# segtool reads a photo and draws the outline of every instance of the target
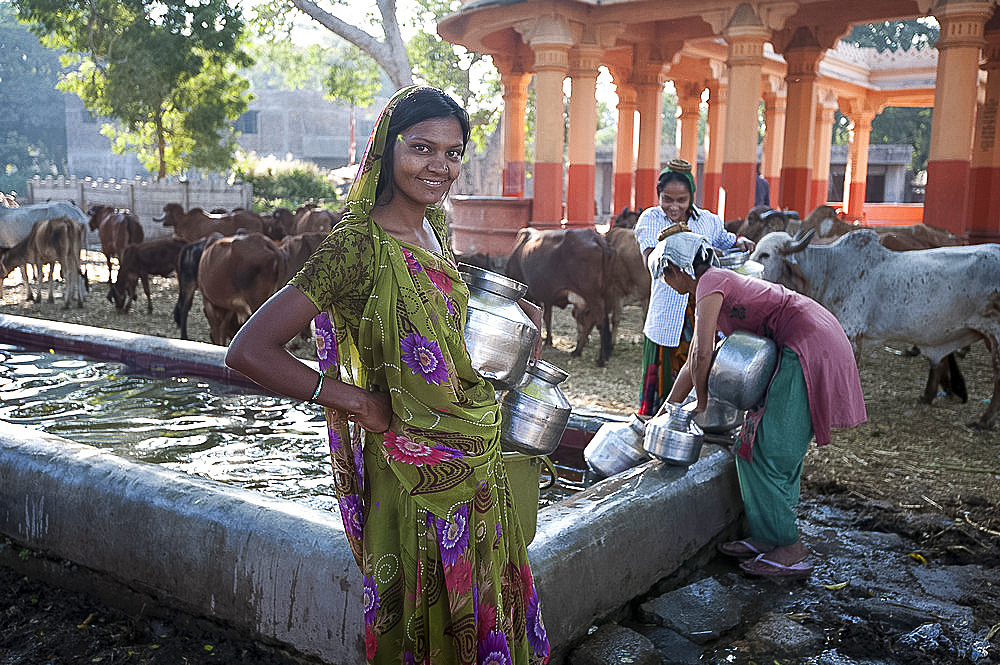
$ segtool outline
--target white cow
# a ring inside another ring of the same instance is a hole
[[[27,237],[35,223],[42,220],[60,217],[67,217],[81,226],[81,239],[85,240],[89,218],[82,210],[69,201],[53,201],[44,203],[32,204],[12,208],[0,207],[0,247],[12,247]]]
[[[990,404],[976,425],[989,429],[995,426],[1000,405],[1000,245],[988,244],[896,252],[883,248],[875,231],[868,229],[855,231],[826,246],[808,246],[811,234],[794,238],[785,232],[768,233],[757,245],[751,259],[764,265],[763,277],[810,296],[834,314],[857,349],[864,342],[893,342],[917,346],[935,367],[949,354],[982,338],[990,351],[994,374],[994,388]]]

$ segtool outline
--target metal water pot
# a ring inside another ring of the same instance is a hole
[[[734,331],[717,346],[708,377],[708,391],[710,395],[727,402],[741,410],[749,409],[757,404],[763,396],[777,366],[778,352],[775,343],[767,338],[743,331]]]
[[[501,449],[507,451],[519,452],[529,455],[546,455],[552,453],[558,446],[565,431],[573,407],[557,384],[568,378],[568,373],[540,359],[526,366],[523,382],[516,388],[503,394],[500,400],[501,418]]]
[[[584,458],[589,467],[602,477],[609,477],[649,460],[649,456],[642,446],[646,420],[634,413],[626,422],[605,422],[584,449]]]
[[[646,424],[643,442],[643,449],[653,456],[669,464],[687,466],[698,460],[701,451],[704,435],[699,426],[692,422],[686,429],[677,429],[673,425],[668,414],[662,414],[649,420]]]
[[[532,349],[539,334],[538,328],[517,304],[517,300],[523,297],[527,289],[525,285],[497,273],[466,264],[459,264],[459,270],[470,291],[470,295],[464,332],[466,344],[473,366],[479,374],[492,382],[495,387],[502,390],[515,388],[523,377]]]

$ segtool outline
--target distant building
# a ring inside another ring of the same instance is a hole
[[[336,168],[348,164],[350,141],[350,108],[324,99],[320,91],[263,90],[255,92],[256,98],[250,104],[248,110],[233,124],[241,133],[238,142],[242,149],[262,156],[289,157],[313,162],[323,168]],[[150,176],[134,154],[118,155],[112,153],[110,140],[99,132],[105,121],[90,114],[76,95],[66,94],[67,163],[70,176],[112,179],[127,179]],[[361,154],[384,100],[378,100],[370,109],[357,109],[355,116],[355,139],[357,156]]]

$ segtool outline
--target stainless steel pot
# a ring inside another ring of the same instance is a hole
[[[585,448],[583,453],[585,461],[592,470],[602,477],[609,477],[647,461],[650,457],[643,447],[646,419],[634,414],[625,422],[605,422]]]
[[[717,257],[721,268],[734,270],[741,267],[749,258],[750,252],[734,249],[725,250],[723,254]]]
[[[743,331],[735,331],[721,342],[716,349],[708,377],[708,391],[710,395],[727,402],[741,410],[746,410],[756,405],[763,397],[778,362],[777,347],[773,341],[767,338]]]
[[[526,294],[527,286],[502,275],[467,264],[460,264],[459,268],[464,281],[468,284],[470,292],[466,323],[464,329],[466,344],[473,366],[479,374],[488,379],[499,389],[510,389],[516,387],[523,377],[532,349],[539,334],[538,328],[515,302]]]
[[[704,432],[714,434],[728,432],[736,428],[742,423],[744,411],[725,401],[714,397],[710,395],[705,410],[695,415],[693,420]]]
[[[565,431],[573,407],[557,384],[568,378],[568,373],[542,360],[538,360],[526,367],[524,380],[520,386],[503,394],[500,399],[501,423],[501,449],[507,451],[518,452],[529,455],[548,455],[557,448]]]
[[[703,441],[703,433],[699,426],[693,423],[685,430],[674,429],[668,423],[664,416],[658,416],[649,420],[646,424],[643,443],[644,450],[651,455],[670,464],[687,466],[693,463],[699,458]]]

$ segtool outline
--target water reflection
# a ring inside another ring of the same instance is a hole
[[[202,379],[134,374],[122,363],[98,361],[66,354],[29,351],[15,346],[0,344],[0,419],[104,449],[130,459],[163,465],[175,469],[325,509],[337,506],[330,470],[324,418],[321,407],[267,395],[247,393],[246,389]],[[543,493],[542,505],[557,501],[573,492],[571,487],[559,485]]]

